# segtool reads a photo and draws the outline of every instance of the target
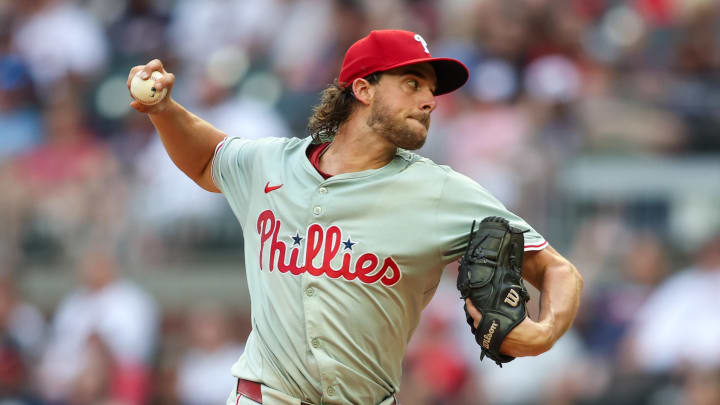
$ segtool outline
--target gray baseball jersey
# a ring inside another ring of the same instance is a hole
[[[232,369],[234,376],[258,382],[315,404],[376,404],[399,390],[402,360],[409,340],[418,323],[421,312],[433,296],[445,266],[462,255],[473,219],[495,216],[505,217],[515,226],[525,230],[526,250],[540,250],[547,245],[543,237],[470,178],[415,154],[399,148],[393,160],[382,168],[342,174],[324,180],[305,155],[311,139],[270,138],[253,140],[226,138],[217,148],[211,169],[216,186],[223,192],[243,229],[246,274],[251,298],[252,329],[244,352]]]

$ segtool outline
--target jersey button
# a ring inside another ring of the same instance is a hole
[[[318,348],[320,347],[320,342],[318,338],[313,338],[311,341],[311,343],[312,347],[317,349]]]
[[[327,394],[331,396],[335,394],[335,390],[334,387],[331,386],[327,388]]]
[[[313,209],[313,214],[317,216],[319,216],[322,212],[322,208],[319,206],[315,206]]]
[[[306,294],[309,298],[310,297],[314,295],[314,289],[311,287],[310,287],[306,289]]]
[[[328,188],[322,187],[318,189],[319,193],[323,194],[327,194],[328,190],[326,189]]]

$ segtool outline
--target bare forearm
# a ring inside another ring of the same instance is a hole
[[[551,266],[545,271],[541,294],[539,322],[548,327],[548,349],[569,329],[577,313],[583,282],[577,270],[573,265],[568,262],[567,263]]]
[[[223,132],[215,128],[210,124],[188,111],[178,103],[173,100],[169,100],[167,107],[160,111],[148,115],[158,132],[166,150],[175,164],[189,177],[205,188],[209,188],[210,184],[203,184],[203,176],[207,171],[214,154],[215,147],[226,136]]]
[[[528,317],[509,333],[502,344],[501,351],[506,354],[517,357],[522,356],[534,356],[545,352],[551,348],[554,344],[570,327],[576,315],[578,309],[583,282],[581,275],[571,263],[551,247],[549,246],[541,251],[528,254],[523,269],[523,276],[541,292],[539,320],[533,321]]]
[[[223,140],[226,135],[207,122],[192,114],[171,98],[172,89],[175,82],[175,75],[165,70],[162,63],[159,59],[154,59],[146,64],[133,67],[129,73],[126,83],[132,97],[133,93],[131,85],[137,86],[137,78],[144,80],[153,79],[152,86],[155,91],[166,95],[153,104],[143,104],[137,100],[131,101],[130,106],[139,112],[147,114],[156,128],[167,151],[172,160],[183,172],[200,186],[209,191],[220,192],[212,180],[210,168],[216,146]]]

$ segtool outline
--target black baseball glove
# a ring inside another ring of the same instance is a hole
[[[526,303],[530,298],[522,279],[522,266],[524,247],[524,239],[523,232],[511,226],[506,219],[499,217],[487,217],[481,221],[476,231],[473,223],[467,250],[460,262],[457,286],[461,294],[461,299],[469,298],[473,304],[483,316],[478,328],[474,328],[474,321],[468,312],[467,305],[464,306],[466,317],[477,342],[481,347],[481,361],[486,355],[502,367],[502,363],[511,361],[515,358],[499,353],[501,343],[509,332],[524,320],[527,314]]]

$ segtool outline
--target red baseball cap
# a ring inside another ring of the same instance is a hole
[[[426,42],[420,35],[413,32],[401,30],[374,30],[367,36],[354,43],[346,52],[338,80],[341,86],[350,85],[355,79],[364,77],[376,72],[380,72],[404,66],[426,62],[430,63],[434,67],[437,78],[437,86],[435,96],[451,92],[459,88],[467,81],[469,74],[467,67],[460,61],[448,58],[435,58],[431,55]]]

